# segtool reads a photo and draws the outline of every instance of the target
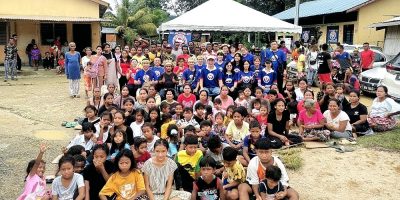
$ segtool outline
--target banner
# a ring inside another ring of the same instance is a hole
[[[188,41],[189,43],[192,39],[192,35],[191,33],[179,32],[169,32],[168,41],[168,43],[172,45],[176,43],[174,42],[179,42],[179,43],[188,45]]]
[[[308,43],[310,38],[310,31],[303,31],[302,36],[303,41],[306,43]]]
[[[339,37],[338,32],[339,32],[338,29],[328,29],[327,36],[327,43],[338,43],[338,35]]]

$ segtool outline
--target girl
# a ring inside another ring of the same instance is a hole
[[[25,179],[25,185],[23,193],[19,196],[17,200],[34,199],[41,199],[45,200],[50,199],[50,191],[46,191],[46,181],[44,176],[45,168],[45,164],[46,164],[42,159],[43,155],[45,152],[47,148],[45,145],[41,144],[39,153],[36,159],[29,162],[29,163],[26,170],[27,174],[26,178]]]
[[[337,84],[335,88],[335,98],[339,100],[340,104],[340,108],[343,109],[343,107],[348,105],[349,103],[344,94],[345,90],[345,86],[342,84]]]
[[[135,141],[133,146],[135,147],[132,150],[135,160],[137,164],[137,167],[140,171],[147,160],[151,158],[151,156],[149,152],[147,150],[147,142],[145,138],[139,137],[135,137],[134,140]]]
[[[149,110],[149,117],[146,121],[146,122],[150,122],[153,126],[154,128],[154,133],[156,133],[156,135],[160,135],[161,127],[162,123],[161,125],[160,113],[158,108],[156,107],[154,107]]]
[[[226,126],[224,124],[225,115],[221,112],[217,112],[215,116],[215,122],[213,126],[212,127],[212,131],[216,133],[220,138],[222,142],[226,142],[225,136]]]
[[[130,149],[130,147],[127,143],[127,140],[125,132],[122,130],[116,129],[118,130],[115,130],[113,135],[111,136],[112,140],[109,156],[106,158],[109,160],[114,161],[115,158],[117,154],[121,152],[124,149]]]
[[[143,109],[140,109],[136,110],[135,118],[135,122],[131,123],[131,125],[130,126],[133,132],[133,137],[141,137],[143,135],[141,130],[142,126],[144,123],[145,111]]]
[[[156,106],[156,101],[154,97],[149,96],[146,101],[145,117],[146,119],[150,116],[148,116],[149,112],[150,109],[158,106]]]
[[[166,99],[160,103],[165,102],[170,106],[170,110],[174,110],[176,106],[178,103],[179,102],[175,101],[174,90],[169,88],[167,88],[166,91]]]
[[[248,61],[244,61],[243,65],[240,69],[239,76],[240,77],[238,82],[240,86],[240,88],[244,90],[246,87],[251,88],[254,82],[254,80],[253,71],[250,71],[250,62]]]
[[[181,119],[183,119],[183,105],[178,103],[175,107],[175,114],[172,116],[173,120],[178,121]]]
[[[185,107],[183,108],[190,107],[188,108],[193,108],[193,106],[196,101],[196,96],[193,94],[192,93],[190,84],[185,84],[183,87],[183,93],[179,95],[177,101]]]
[[[128,98],[123,101],[123,109],[125,116],[125,121],[124,123],[126,126],[130,126],[132,122],[136,121],[135,120],[135,115],[136,111],[134,109],[134,100],[130,98]]]
[[[114,83],[108,83],[107,86],[107,91],[104,91],[110,93],[114,96],[114,100],[115,99],[119,96],[117,92],[116,94],[116,89],[117,85]]]
[[[113,136],[118,129],[126,133],[126,141],[129,145],[133,145],[133,133],[132,129],[124,124],[125,120],[125,116],[123,112],[121,111],[116,111],[116,112],[114,115],[114,120],[113,118],[114,124],[114,125],[112,129],[110,129],[110,134],[106,141],[107,143],[111,143],[111,136]]]
[[[225,64],[225,62],[223,58],[224,58],[224,53],[221,51],[220,50],[217,54],[217,58],[214,65],[215,65],[217,69],[222,71],[223,68]]]
[[[225,85],[221,87],[220,95],[219,95],[214,99],[220,99],[221,101],[221,109],[226,110],[229,105],[233,105],[234,103],[234,101],[232,97],[228,95],[229,93],[229,87]]]
[[[254,82],[252,88],[258,87],[257,86],[258,84],[257,83],[259,76],[260,72],[263,70],[263,66],[261,64],[261,58],[258,56],[254,56],[253,63],[254,61],[254,65],[252,65],[249,70],[254,72],[253,77],[254,75]]]
[[[267,94],[270,89],[271,85],[275,82],[277,78],[276,73],[273,69],[272,67],[272,63],[270,60],[266,60],[264,64],[265,66],[265,68],[260,71],[258,79],[258,86],[262,88],[264,94]]]
[[[98,111],[99,109],[104,103],[104,101],[102,97],[101,96],[101,92],[99,87],[95,87],[93,90],[93,97],[91,98],[87,101],[87,105],[90,105],[95,106],[95,107]]]
[[[251,97],[252,91],[250,87],[246,87],[243,91],[245,96],[245,98],[248,103],[256,97],[252,96]]]
[[[89,96],[89,91],[93,90],[92,89],[93,84],[94,80],[91,80],[97,77],[96,71],[93,68],[93,63],[90,62],[92,51],[90,47],[86,47],[84,50],[85,55],[86,56],[82,57],[82,66],[84,70],[84,74],[85,92],[85,96],[88,100]]]
[[[307,80],[305,79],[299,79],[298,84],[299,88],[295,89],[296,99],[297,102],[302,101],[304,97],[304,93],[307,88]]]
[[[234,72],[236,73],[240,73],[240,71],[243,66],[243,62],[242,55],[239,53],[235,53],[234,55],[234,59],[232,63]]]
[[[228,126],[225,134],[225,138],[228,144],[232,147],[236,149],[241,149],[243,145],[243,138],[247,135],[249,134],[249,124],[243,120],[248,115],[247,111],[245,107],[239,107],[234,110],[233,115],[233,121],[230,122]]]
[[[173,158],[174,158],[178,151],[179,147],[179,135],[178,128],[176,124],[170,124],[167,129],[167,134],[168,138],[167,139],[169,147],[168,156],[168,157]]]
[[[135,77],[138,70],[138,61],[134,59],[132,59],[130,65],[130,67],[126,74],[127,84],[129,89],[129,93],[130,95],[135,97],[136,96],[136,92],[139,87],[135,84]]]
[[[75,51],[76,45],[74,42],[69,43],[70,51],[65,54],[65,73],[69,82],[70,97],[73,98],[79,98],[79,82],[81,77],[80,74],[80,68],[81,58],[80,53]]]
[[[120,76],[119,80],[119,84],[121,87],[127,84],[128,82],[129,76],[127,76],[128,73],[130,69],[131,63],[131,61],[129,57],[128,56],[128,52],[125,50],[123,50],[121,54],[121,57],[119,61],[119,66],[118,70],[121,76]]]
[[[155,142],[154,147],[155,155],[144,163],[143,169],[145,186],[146,186],[146,191],[150,199],[158,200],[171,199],[183,199],[181,200],[189,199],[191,194],[189,192],[173,190],[172,188],[173,184],[174,176],[174,172],[176,171],[177,167],[176,163],[171,159],[167,157],[168,147],[168,143],[165,139],[160,139]]]
[[[244,92],[245,91],[239,90],[238,93],[238,97],[235,101],[235,104],[238,106],[248,107],[248,105],[249,105],[247,100],[246,99]]]
[[[223,81],[224,85],[228,87],[229,91],[229,93],[235,97],[236,95],[234,94],[236,87],[237,89],[238,82],[238,78],[237,74],[233,69],[233,63],[231,62],[227,62],[224,67],[223,70]]]
[[[156,106],[160,106],[161,102],[161,97],[158,93],[155,86],[149,86],[148,93],[148,97],[153,97],[155,100],[155,104]]]
[[[40,50],[36,44],[35,45],[34,43],[33,48],[30,53],[31,57],[33,63],[34,71],[37,71],[38,69],[39,61],[41,58],[41,54]]]
[[[128,98],[132,99],[133,101],[134,99],[134,97],[129,95],[129,88],[125,85],[123,86],[121,86],[121,95],[115,98],[113,102],[117,107],[118,108],[122,108],[122,103]]]
[[[114,103],[113,105],[114,95],[111,93],[106,93],[103,97],[104,104],[99,108],[98,115],[100,116],[103,112],[107,110],[111,107],[117,107]]]
[[[360,90],[360,83],[357,76],[353,73],[353,69],[351,67],[347,69],[346,69],[344,81],[344,84],[345,92],[348,93],[351,91],[354,91],[359,92]]]
[[[84,108],[85,115],[86,119],[85,117],[82,123],[85,122],[89,122],[93,124],[97,124],[100,120],[100,119],[97,115],[97,110],[94,106],[90,105]]]
[[[236,107],[235,105],[232,105],[228,106],[226,113],[226,116],[224,120],[224,125],[227,126],[228,126],[228,125],[233,119],[233,111],[234,111]]]
[[[98,144],[93,147],[93,160],[84,169],[83,174],[85,185],[85,200],[99,200],[99,193],[108,180],[110,176],[114,173],[115,169],[114,165],[111,161],[107,160],[107,155],[108,157],[109,150],[106,144]]]
[[[201,90],[199,93],[199,100],[198,100],[194,103],[193,108],[194,114],[195,112],[195,108],[196,104],[200,103],[204,105],[205,106],[209,105],[213,107],[213,102],[209,99],[208,92],[205,90]]]
[[[252,100],[250,106],[252,118],[253,116],[254,118],[258,116],[260,113],[261,104],[261,100],[259,99],[256,99]]]
[[[298,113],[297,109],[298,101],[297,103],[296,98],[295,87],[293,81],[287,80],[285,86],[283,96],[287,104],[287,108],[290,114],[290,126],[293,126],[291,125],[296,124],[296,121]]]
[[[140,171],[137,169],[135,160],[133,155],[130,150],[124,150],[116,157],[115,162],[118,167],[117,169],[118,171],[111,176],[105,185],[102,189],[99,194],[101,200],[106,200],[111,197],[115,197],[117,199],[133,199],[131,200],[147,199],[148,198],[145,192],[145,187],[143,177]]]
[[[112,123],[113,117],[111,113],[107,111],[106,111],[104,112],[103,112],[100,118],[100,122],[96,124],[95,125],[96,131],[95,135],[97,139],[97,143],[103,144],[104,143],[105,143],[108,137],[109,133],[109,131],[112,127]]]
[[[154,152],[154,145],[155,141],[159,139],[158,136],[155,136],[153,130],[154,132],[154,128],[151,123],[146,123],[142,126],[143,138],[146,139],[147,145],[147,151],[151,154],[155,153]]]
[[[62,157],[59,161],[58,165],[61,175],[55,178],[52,184],[52,200],[68,200],[72,199],[79,200],[83,200],[85,196],[85,186],[83,176],[74,172],[74,168],[75,162],[74,158],[68,155]],[[78,195],[74,197],[76,190]]]
[[[57,62],[57,66],[58,64],[57,69],[57,74],[63,74],[65,70],[65,61],[64,54],[61,54],[59,57],[58,61]]]
[[[260,114],[256,117],[256,121],[258,121],[261,127],[261,133],[265,133],[266,130],[268,125],[268,105],[261,105],[260,110]]]
[[[334,99],[335,97],[335,88],[333,83],[326,83],[324,95],[322,99],[318,101],[321,109],[322,114],[323,113],[328,109],[329,99]]]
[[[329,99],[328,103],[329,109],[323,113],[323,115],[326,120],[326,122],[325,127],[329,130],[331,131],[330,137],[335,138],[353,138],[352,129],[351,125],[350,124],[350,120],[348,116],[345,112],[341,110],[340,106],[340,102],[336,99]]]
[[[304,99],[302,100],[298,103],[297,108],[298,113],[299,113],[304,110],[305,110],[304,104],[305,100],[309,99],[314,100],[314,92],[311,90],[306,90],[304,93]],[[319,104],[317,103],[318,104],[314,104],[316,110],[320,110]]]
[[[143,88],[141,88],[139,92],[139,98],[137,98],[137,100],[134,105],[135,110],[140,109],[145,109],[146,107],[146,101],[148,96],[148,92],[147,89]]]
[[[111,50],[111,48],[110,44],[106,43],[104,45],[104,49],[103,56],[106,57],[108,66],[108,71],[105,73],[107,74],[105,77],[107,84],[113,83],[117,89],[118,85],[117,74],[117,61],[114,54]]]

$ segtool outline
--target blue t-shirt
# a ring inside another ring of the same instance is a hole
[[[220,70],[214,67],[214,69],[210,71],[206,66],[201,72],[200,80],[201,79],[203,79],[203,87],[208,88],[212,88],[219,87],[219,80],[222,80],[222,74]]]
[[[278,68],[280,64],[283,65],[286,61],[286,57],[285,53],[281,50],[277,50],[276,52],[273,52],[269,50],[268,50],[266,51],[265,51],[263,56],[262,57],[262,63],[264,63],[266,59],[270,59],[272,62],[273,69],[277,72],[278,72]]]
[[[254,57],[251,53],[247,53],[245,57],[244,55],[242,59],[244,61],[242,62],[247,61],[251,64],[249,65],[252,65],[254,64]]]
[[[226,86],[230,88],[234,86],[234,83],[238,81],[238,74],[234,73],[236,74],[223,74],[223,81]]]
[[[142,84],[148,81],[152,81],[157,80],[156,77],[156,75],[154,71],[149,69],[150,70],[144,71],[144,69],[139,70],[136,74],[135,78],[136,80],[140,80],[141,84],[139,85],[144,85]]]
[[[268,87],[269,89],[276,79],[276,72],[272,69],[268,72],[267,73],[266,68],[265,68],[259,72],[259,76],[258,77],[260,81],[261,79],[261,85],[264,86]]]
[[[197,69],[196,70],[202,71],[201,70],[205,68],[206,68],[206,64],[204,64],[200,66],[196,64],[196,65],[193,66]]]
[[[227,62],[231,62],[234,58],[231,54],[227,54],[224,59],[226,63]]]
[[[254,73],[254,77],[258,77],[259,76],[259,72],[263,69],[265,68],[261,65],[259,65],[257,69],[256,69],[255,65],[251,65],[253,66],[250,66],[250,71],[253,71]]]
[[[220,70],[223,71],[223,69],[225,65],[226,62],[224,61],[220,64],[217,62],[214,63],[215,67]]]
[[[183,80],[184,78],[185,82],[189,82],[191,85],[192,89],[194,89],[196,87],[199,80],[200,72],[201,71],[196,69],[193,71],[192,72],[189,68],[187,69],[183,72]]]
[[[156,77],[156,80],[160,79],[159,78],[165,71],[164,67],[160,66],[155,66],[150,69],[155,73]]]
[[[339,61],[340,66],[342,69],[346,69],[350,67],[351,67],[351,62],[350,64],[351,57],[349,53],[348,52],[344,52],[341,54],[339,54],[334,57],[334,59],[337,59],[338,63]]]
[[[241,79],[243,84],[251,84],[254,80],[254,78],[253,73],[255,73],[251,71],[245,72],[241,71],[239,72],[239,76],[240,78],[238,79]]]
[[[243,147],[247,147],[248,149],[248,154],[250,158],[251,159],[256,156],[257,156],[255,146],[256,141],[254,141],[251,139],[251,135],[248,135],[244,138],[243,143]],[[262,135],[261,136],[258,140],[262,138],[266,138],[264,137],[266,136]]]

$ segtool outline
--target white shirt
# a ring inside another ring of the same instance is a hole
[[[157,140],[160,139],[158,136],[154,135],[153,138],[154,139],[150,142],[151,143],[147,142],[147,150],[149,153],[153,153],[154,151],[154,145]]]
[[[339,115],[335,118],[332,119],[331,115],[330,110],[326,110],[323,115],[325,119],[326,119],[328,124],[333,124],[335,128],[339,128],[340,122],[343,121],[348,121],[346,125],[346,129],[344,130],[352,131],[352,127],[350,123],[350,120],[348,116],[344,111],[340,111]]]
[[[296,101],[299,102],[304,99],[304,93],[299,89],[301,88],[296,88],[294,92],[295,92],[296,96]]]
[[[103,136],[102,140],[104,144],[105,143],[107,139],[109,134],[110,126],[108,126],[108,128],[104,133],[103,131]],[[97,138],[99,137],[101,128],[100,129],[100,125],[101,124],[98,123],[94,124],[94,125],[96,129],[96,133],[94,134],[96,137]]]
[[[143,134],[141,128],[144,123],[144,120],[142,123],[138,124],[136,122],[132,122],[130,125],[131,128],[133,132],[133,137],[141,137]]]
[[[251,185],[258,185],[266,177],[259,177],[257,173],[259,167],[263,167],[262,168],[265,172],[265,168],[261,163],[257,155],[255,157],[251,159],[247,168],[247,172],[246,179]],[[288,174],[287,173],[285,167],[282,162],[278,157],[272,156],[272,157],[274,161],[273,165],[279,167],[281,171],[282,175],[280,180],[283,186],[289,186],[288,182],[289,180]]]
[[[68,149],[73,146],[77,145],[81,145],[82,146],[86,149],[84,150],[91,150],[94,145],[94,143],[90,138],[86,143],[84,136],[85,138],[84,134],[80,134],[76,136],[70,143],[67,147]]]
[[[379,98],[375,98],[373,101],[371,108],[370,116],[373,117],[385,117],[385,115],[391,113],[396,112],[400,110],[400,105],[390,98],[385,98],[385,100],[381,102],[377,99]]]

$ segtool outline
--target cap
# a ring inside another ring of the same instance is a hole
[[[209,59],[215,60],[215,57],[211,55],[208,55],[207,58],[207,60],[211,60]]]
[[[167,60],[164,62],[164,66],[167,65],[171,65],[172,66],[173,65],[172,62],[173,61]]]

